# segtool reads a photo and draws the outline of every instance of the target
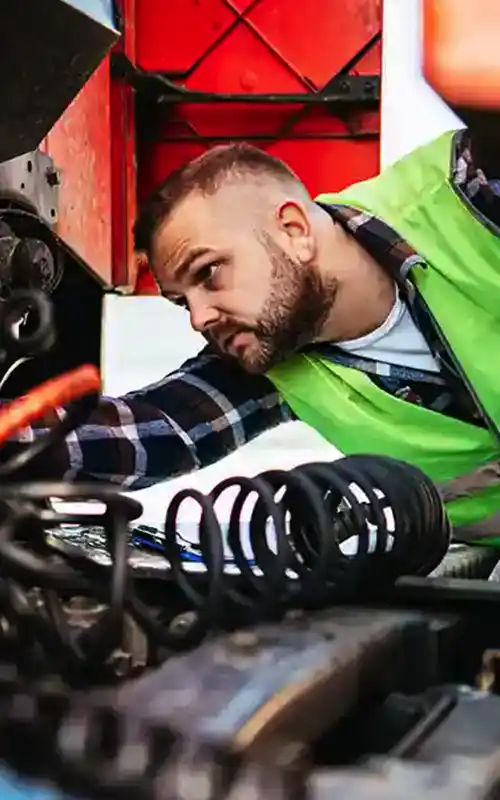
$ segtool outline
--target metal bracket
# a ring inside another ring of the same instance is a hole
[[[61,180],[61,174],[56,168],[51,157],[40,150],[36,149],[21,156],[0,163],[0,206],[5,205],[15,204],[33,211],[50,226],[57,222],[59,206],[59,188]]]
[[[380,100],[380,76],[375,75],[346,75],[336,77],[329,81],[328,88],[316,92],[245,94],[194,91],[177,85],[162,76],[157,76],[158,84],[158,95],[157,102],[161,105],[183,102],[192,104],[209,103],[239,103],[266,104],[343,105],[347,104],[356,106],[365,105],[376,108]]]
[[[340,74],[333,77],[326,86],[317,91],[292,93],[229,93],[198,91],[189,89],[173,81],[167,76],[160,73],[145,72],[132,65],[126,57],[119,53],[113,53],[111,59],[112,73],[114,77],[127,81],[137,89],[149,90],[150,96],[159,106],[181,103],[195,104],[236,103],[266,104],[343,105],[378,107],[380,100],[380,76],[376,74],[370,75],[356,75]]]

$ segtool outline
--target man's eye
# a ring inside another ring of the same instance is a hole
[[[198,280],[204,284],[209,289],[213,287],[213,282],[220,267],[221,266],[219,262],[214,262],[204,266],[198,271],[196,276]]]
[[[185,298],[183,297],[167,297],[167,299],[175,305],[182,308],[187,309],[187,302]]]

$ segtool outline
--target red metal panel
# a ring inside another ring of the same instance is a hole
[[[135,260],[133,246],[132,228],[136,213],[136,199],[137,195],[136,178],[136,145],[134,95],[133,88],[120,78],[114,78],[111,82],[111,161],[112,183],[112,280],[114,286],[133,288],[135,283]],[[120,0],[118,5],[123,22],[122,36],[115,48],[116,52],[125,56],[131,64],[135,64],[136,54],[135,20],[136,8],[136,0]]]
[[[306,76],[311,83],[317,86],[323,85],[352,58],[353,54],[380,30],[380,0],[353,0],[337,2],[330,0],[310,0],[304,3],[293,0],[262,0],[245,13],[245,21],[284,61],[290,64],[298,75]],[[239,5],[233,0],[234,5]]]
[[[98,273],[107,281],[111,283],[111,215],[112,211],[110,150],[111,146],[110,121],[110,86],[109,63],[106,59],[46,137],[43,148],[51,155],[61,172],[60,203],[57,230],[61,237]]]
[[[145,70],[178,73],[186,72],[210,49],[235,21],[235,15],[222,0],[145,0],[138,0],[136,14],[137,48],[136,52],[138,65]]]
[[[316,91],[347,66],[350,75],[380,74],[380,47],[377,43],[363,55],[355,57],[381,30],[381,0],[308,0],[299,4],[296,0],[137,0],[137,61],[142,68],[171,74],[190,90],[232,93],[304,93]],[[218,142],[242,139],[252,141],[287,161],[301,176],[312,193],[337,189],[375,174],[379,167],[379,114],[358,109],[319,106],[255,104],[184,104],[167,109],[162,126],[139,145],[139,195],[143,196],[171,170]]]
[[[135,278],[132,227],[136,212],[136,151],[133,89],[123,81],[110,78],[109,57],[98,69],[46,138],[43,147],[51,156],[61,173],[60,205],[57,231],[105,281],[114,286],[133,286]],[[134,63],[135,55],[135,0],[119,0],[124,23],[123,35],[116,48]]]
[[[261,143],[267,151],[287,162],[300,175],[305,175],[305,181],[310,192],[314,195],[322,192],[340,190],[350,184],[377,174],[379,167],[378,147],[369,141],[345,138],[336,139],[310,138],[299,141],[285,138],[271,144]],[[143,197],[165,176],[174,169],[203,152],[204,148],[198,144],[189,142],[174,146],[170,145],[140,151],[141,177],[140,190]],[[213,140],[210,144],[216,144],[218,140]]]

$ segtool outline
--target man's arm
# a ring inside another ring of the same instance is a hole
[[[65,443],[51,452],[51,457],[43,460],[43,478],[90,479],[113,482],[126,489],[139,489],[214,463],[266,430],[292,418],[291,411],[280,399],[272,384],[265,377],[248,375],[236,364],[204,350],[198,356],[185,362],[178,370],[152,385],[119,398],[103,398],[84,425],[66,438]],[[56,423],[63,412],[60,408],[35,426],[25,429],[1,451],[2,460],[45,433],[50,425]]]

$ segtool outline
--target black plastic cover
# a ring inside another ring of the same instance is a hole
[[[1,0],[0,5],[0,162],[35,149],[80,90],[119,36],[114,24],[112,0]]]

